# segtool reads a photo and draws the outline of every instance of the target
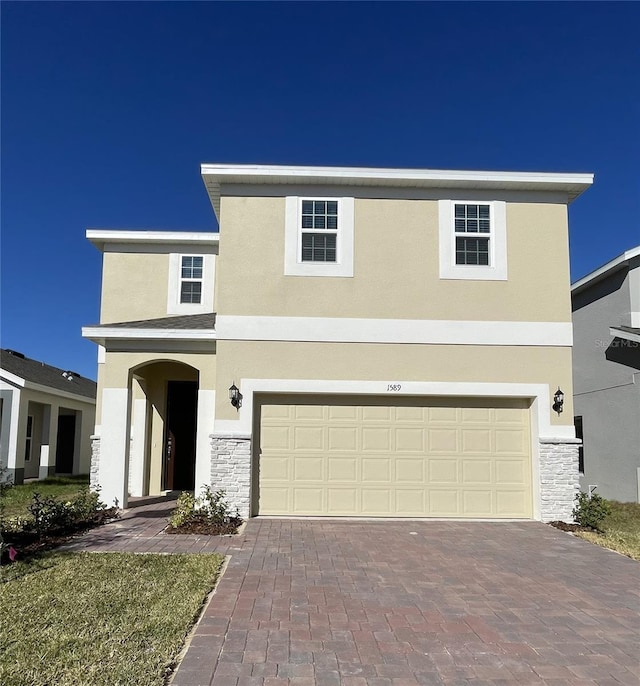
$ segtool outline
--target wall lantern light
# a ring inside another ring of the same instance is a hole
[[[558,386],[558,390],[554,393],[554,403],[552,407],[555,412],[559,415],[561,414],[563,410],[564,398],[564,394]]]
[[[239,410],[242,404],[242,396],[238,388],[234,382],[229,389],[229,398],[232,406]]]

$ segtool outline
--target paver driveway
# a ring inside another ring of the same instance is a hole
[[[185,549],[217,550],[230,556],[227,569],[194,634],[185,657],[173,680],[173,686],[224,685],[408,686],[418,684],[640,684],[640,612],[640,564],[537,522],[507,523],[420,521],[251,520],[240,537],[214,539],[168,536],[143,523],[134,537],[110,537],[107,529],[95,534],[93,549],[170,550],[172,545]],[[87,545],[81,538],[73,547]]]

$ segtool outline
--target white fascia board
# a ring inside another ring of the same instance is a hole
[[[104,250],[106,244],[149,244],[170,246],[171,245],[193,245],[194,247],[208,245],[217,245],[219,241],[219,234],[211,232],[149,231],[87,229],[85,237],[100,250]]]
[[[82,327],[82,336],[99,344],[104,346],[106,340],[169,340],[194,341],[203,341],[216,340],[216,332],[212,330],[194,329],[145,329],[123,328],[114,327],[110,328],[94,327]]]
[[[622,330],[618,328],[614,327],[609,327],[609,335],[613,336],[613,337],[635,342],[640,343],[640,334],[635,333]]]
[[[576,198],[593,183],[594,175],[590,173],[561,173],[449,170],[389,168],[335,167],[264,165],[201,164],[201,174],[215,211],[219,216],[220,202],[220,186],[224,183],[286,183],[329,184],[359,186],[396,186],[438,188],[458,188],[517,189],[567,191],[569,203]]]
[[[218,315],[216,323],[217,339],[222,340],[284,341],[360,343],[520,346],[553,346],[570,347],[573,342],[572,324],[568,322],[463,321],[431,320],[329,318],[317,317],[275,317]]]
[[[572,293],[577,292],[587,285],[597,281],[603,278],[610,273],[626,265],[632,259],[640,256],[640,245],[623,253],[599,268],[591,272],[572,284],[571,289]]]
[[[13,386],[24,387],[26,382],[23,378],[9,372],[3,369],[0,369],[0,377],[8,382]]]

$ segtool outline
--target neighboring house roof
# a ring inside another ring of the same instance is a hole
[[[97,386],[96,382],[85,378],[76,373],[69,370],[65,370],[25,357],[20,353],[3,348],[0,352],[0,369],[27,382],[55,390],[95,399]]]
[[[640,343],[640,328],[624,326],[619,326],[615,327],[610,327],[609,332],[612,336],[623,339]]]
[[[593,174],[489,171],[444,170],[393,168],[327,167],[219,164],[201,164],[201,174],[209,195],[215,214],[219,217],[221,184],[290,184],[341,185],[369,187],[441,188],[566,192],[568,202],[572,202],[593,183]]]
[[[585,288],[594,284],[605,278],[616,271],[625,267],[629,266],[630,261],[640,256],[640,246],[637,246],[627,251],[626,251],[597,269],[591,272],[572,284],[571,288],[572,294],[576,294]]]
[[[83,327],[82,336],[104,346],[106,339],[161,339],[184,340],[215,340],[215,313],[177,316],[112,323]]]

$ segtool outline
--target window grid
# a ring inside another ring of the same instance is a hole
[[[203,256],[182,256],[181,265],[180,304],[201,304],[202,300]]]
[[[454,213],[454,225],[456,265],[490,266],[489,254],[491,227],[491,219],[490,204],[466,204],[455,204]],[[490,234],[485,237],[467,237],[469,234]]]
[[[338,201],[332,200],[309,200],[302,200],[300,221],[301,237],[301,262],[337,262],[338,206]]]

